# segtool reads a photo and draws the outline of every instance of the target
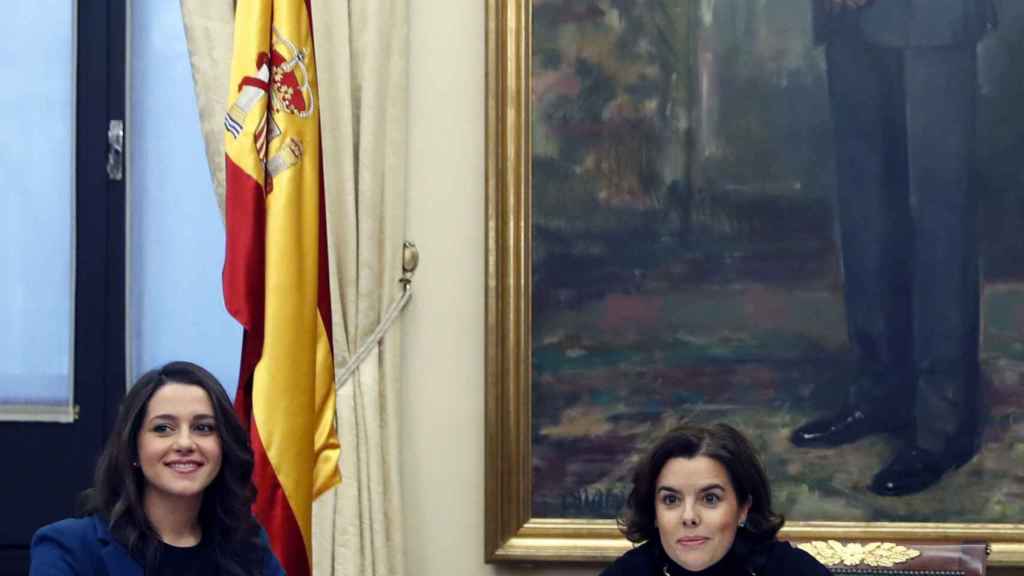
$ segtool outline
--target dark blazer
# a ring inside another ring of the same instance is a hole
[[[832,30],[842,19],[856,19],[866,41],[874,44],[902,48],[975,44],[987,31],[995,27],[997,22],[995,7],[992,0],[870,0],[865,7],[855,10],[845,9],[836,14],[831,13],[825,8],[832,0],[811,0],[815,40],[819,42],[827,42]]]
[[[113,539],[105,521],[94,515],[83,518],[68,519],[46,526],[38,530],[32,539],[30,576],[94,575],[99,576],[143,576],[142,566],[132,558],[126,549]],[[265,549],[263,571],[264,576],[283,576],[285,572],[267,544],[266,533],[260,535]]]
[[[806,552],[793,547],[788,543],[775,540],[756,543],[741,530],[738,534],[733,546],[723,559],[702,573],[727,576],[830,576],[830,571]],[[600,576],[670,576],[692,574],[669,560],[658,541],[648,541],[624,554],[602,572]]]

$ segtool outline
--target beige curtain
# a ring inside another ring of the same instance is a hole
[[[407,0],[312,0],[313,28],[318,61],[329,242],[332,267],[332,295],[336,368],[338,375],[381,321],[388,308],[401,295],[402,251],[404,228],[407,83]],[[314,504],[314,569],[316,574],[387,576],[403,574],[400,493],[398,457],[399,332],[395,324],[376,348],[341,386],[337,397],[339,434],[342,448],[342,485]]]
[[[230,59],[233,48],[233,0],[180,0],[189,53],[203,138],[217,202],[223,217],[224,210],[225,174],[224,149],[224,117],[227,107],[228,86],[230,78]]]
[[[340,379],[351,358],[379,324],[390,305],[400,298],[404,233],[408,14],[407,0],[311,0],[320,98],[331,283],[336,379]],[[399,330],[397,322],[344,382],[338,381],[337,415],[341,448],[342,485],[318,499],[314,506],[313,573],[319,575],[397,576],[404,573],[398,458],[399,356]],[[232,0],[181,0],[207,152],[220,203],[223,209],[223,121],[230,69]]]

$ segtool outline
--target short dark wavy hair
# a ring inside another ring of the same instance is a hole
[[[750,507],[745,524],[745,532],[759,541],[772,540],[784,523],[784,517],[772,510],[770,489],[764,469],[753,447],[743,434],[733,427],[723,423],[708,425],[683,424],[671,430],[658,439],[638,463],[634,472],[632,488],[623,511],[618,520],[619,529],[631,542],[658,541],[655,506],[655,485],[664,465],[673,458],[690,458],[705,456],[718,462],[726,469],[741,506],[749,503]]]
[[[220,574],[241,576],[261,573],[263,560],[260,527],[250,511],[256,492],[252,482],[254,460],[247,434],[235,414],[230,400],[220,383],[211,373],[196,364],[178,361],[169,363],[142,375],[122,400],[116,421],[96,468],[94,486],[82,495],[84,513],[101,515],[108,523],[112,534],[142,565],[146,574],[156,573],[161,541],[145,514],[143,500],[146,480],[140,467],[131,465],[138,459],[138,437],[149,402],[158,389],[170,383],[193,385],[202,388],[210,398],[222,449],[222,464],[218,474],[204,492],[199,515],[204,540],[210,539]]]

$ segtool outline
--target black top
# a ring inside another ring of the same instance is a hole
[[[158,576],[216,576],[218,572],[215,556],[210,546],[201,541],[198,545],[187,547],[177,547],[164,543],[160,543],[160,553],[159,568],[157,572]]]
[[[649,541],[627,552],[602,572],[601,576],[683,576],[689,575],[722,576],[752,575],[757,576],[830,576],[829,570],[804,551],[794,548],[789,543],[773,540],[757,544],[745,531],[740,531],[733,546],[723,559],[701,572],[691,572],[678,565],[667,556],[658,541]]]

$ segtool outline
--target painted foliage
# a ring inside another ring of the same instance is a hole
[[[851,371],[834,209],[834,161],[823,53],[811,40],[808,0],[534,0],[532,73],[533,217],[533,513],[539,517],[613,518],[624,502],[635,452],[654,436],[682,419],[731,422],[750,434],[764,455],[780,509],[794,520],[1012,522],[1024,512],[1024,266],[1016,256],[1024,245],[1024,121],[1024,75],[1013,73],[1012,63],[1024,60],[1024,6],[1003,5],[1000,27],[981,46],[977,193],[981,203],[980,243],[984,278],[982,349],[984,431],[980,455],[925,494],[885,499],[865,490],[872,474],[891,457],[891,444],[877,437],[830,451],[797,450],[789,444],[792,428],[843,400]]]

